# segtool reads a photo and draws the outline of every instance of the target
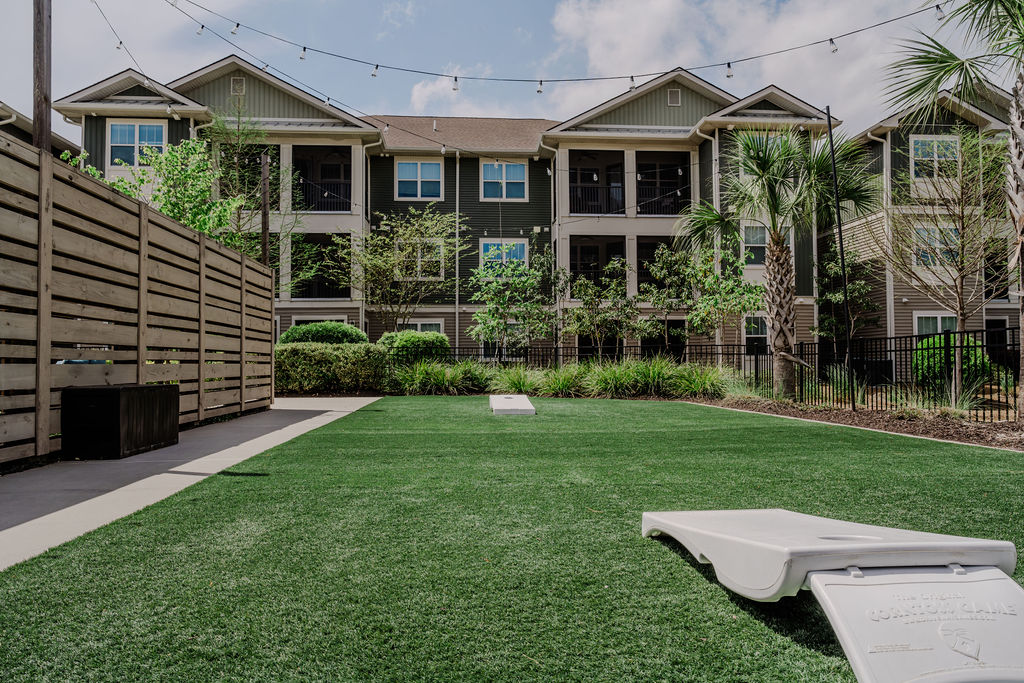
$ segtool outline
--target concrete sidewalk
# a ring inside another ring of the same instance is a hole
[[[65,461],[0,477],[0,571],[8,567],[165,498],[215,473],[372,403],[377,398],[278,398],[271,410],[181,432],[179,444],[119,460],[83,461]]]

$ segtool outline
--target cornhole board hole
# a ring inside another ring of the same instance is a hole
[[[918,681],[931,683],[1024,681],[1024,589],[1010,577],[1016,567],[1016,549],[1012,543],[875,526],[812,516],[781,509],[755,510],[644,512],[642,520],[643,536],[666,535],[678,540],[700,563],[711,563],[720,582],[730,590],[756,601],[775,601],[809,588],[820,603],[860,682]]]
[[[489,399],[489,403],[494,415],[532,415],[536,414],[536,410],[526,395],[490,395]]]

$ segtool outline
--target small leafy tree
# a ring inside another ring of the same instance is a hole
[[[628,295],[626,285],[628,265],[624,259],[614,258],[604,267],[604,272],[597,282],[579,275],[572,283],[572,294],[578,305],[568,308],[565,313],[565,330],[572,334],[592,337],[601,354],[606,340],[614,338],[617,350],[627,337],[647,337],[656,334],[649,322],[641,319],[638,297]]]
[[[765,289],[762,285],[744,279],[746,256],[740,256],[739,239],[734,233],[722,235],[720,252],[710,247],[703,247],[696,251],[691,262],[688,282],[693,291],[687,318],[690,334],[713,335],[726,326],[729,321],[742,320],[747,315],[763,308]]]
[[[333,247],[325,253],[324,267],[328,276],[343,286],[348,285],[361,292],[368,306],[380,314],[387,329],[397,332],[399,325],[406,323],[428,299],[450,293],[454,290],[454,267],[457,259],[467,248],[459,238],[457,214],[440,212],[431,204],[421,210],[414,207],[379,217],[379,226],[351,239],[347,234],[333,237]]]
[[[818,324],[810,329],[817,336],[834,341],[845,336],[846,327],[844,309],[844,294],[842,282],[842,267],[837,243],[832,243],[820,264],[819,273],[816,278],[818,295],[817,300],[819,308]],[[850,315],[850,333],[851,339],[864,328],[877,325],[880,319],[878,313],[883,307],[872,298],[872,266],[862,259],[857,251],[846,247],[845,256]]]
[[[672,314],[684,311],[691,307],[693,290],[691,279],[693,271],[693,256],[690,252],[674,250],[661,243],[656,250],[653,261],[645,264],[655,282],[641,283],[638,287],[638,298],[648,303],[655,311],[649,319],[652,332],[657,331],[662,338],[665,350],[671,345],[671,332],[680,335],[686,334],[678,329],[670,332],[669,319]]]

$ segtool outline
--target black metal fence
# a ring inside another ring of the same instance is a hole
[[[1011,328],[852,340],[849,356],[853,370],[852,392],[845,345],[842,341],[799,342],[797,349],[795,400],[802,403],[848,409],[853,395],[859,410],[887,411],[952,409],[977,421],[1014,420],[1020,343],[1019,328]],[[392,351],[392,362],[409,363],[426,359],[453,362],[468,360],[501,365],[524,365],[534,368],[548,368],[570,363],[627,360],[664,356],[680,362],[719,366],[734,384],[753,394],[767,397],[773,394],[773,358],[770,350],[762,346],[742,344],[698,344],[694,343],[626,345],[609,343],[602,347],[532,346],[528,348],[497,348],[490,345],[452,348],[448,352],[417,354],[402,350]]]

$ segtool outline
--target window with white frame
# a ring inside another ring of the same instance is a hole
[[[766,258],[767,232],[765,227],[760,225],[748,225],[743,227],[743,249],[747,256],[747,265],[764,266]]]
[[[135,167],[142,165],[140,157],[142,150],[148,147],[158,153],[162,153],[166,140],[167,122],[155,122],[111,120],[108,126],[108,164],[111,168],[123,165]]]
[[[413,247],[405,248],[401,242],[395,247],[399,250],[396,277],[402,280],[442,280],[444,276],[443,245],[440,239],[435,238],[424,240]]]
[[[915,233],[914,266],[931,267],[946,264],[955,264],[957,258],[958,230],[955,226],[946,226],[929,225],[925,226],[917,226]]]
[[[933,180],[944,177],[955,177],[959,172],[959,140],[957,136],[939,135],[911,135],[911,151],[910,168],[911,176],[916,180]]]
[[[957,319],[955,315],[940,312],[934,313],[930,312],[920,313],[915,312],[914,317],[915,334],[920,335],[936,334],[947,331],[955,331],[957,326]]]
[[[488,161],[481,158],[481,201],[528,201],[528,195],[526,177],[526,164],[500,161]]]
[[[761,315],[746,316],[744,323],[744,331],[745,353],[750,354],[762,354],[767,353],[768,347],[768,331],[767,318]]]
[[[396,184],[395,193],[396,199],[405,200],[443,200],[443,160],[396,159]]]
[[[439,333],[443,333],[443,322],[440,320],[411,320],[405,323],[399,323],[397,326],[398,331],[434,332]]]
[[[503,346],[499,342],[482,341],[482,355],[485,360],[524,360],[528,351],[527,347],[508,343]],[[509,326],[509,332],[514,333],[519,329],[519,325],[512,322]]]
[[[503,264],[515,261],[528,262],[528,240],[524,238],[480,238],[480,261],[482,266],[486,264]]]

